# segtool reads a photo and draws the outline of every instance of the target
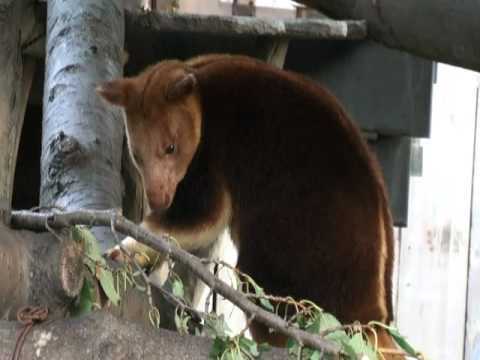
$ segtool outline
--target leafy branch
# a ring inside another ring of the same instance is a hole
[[[329,359],[343,357],[354,359],[361,358],[376,359],[378,354],[382,359],[384,355],[409,355],[419,359],[423,358],[406,341],[395,328],[377,322],[343,325],[332,315],[325,312],[315,304],[307,300],[298,301],[292,298],[268,295],[250,276],[223,262],[209,259],[199,259],[177,247],[169,235],[157,237],[127,220],[113,211],[88,211],[38,213],[26,211],[12,212],[12,224],[33,229],[46,229],[54,233],[56,229],[70,228],[72,237],[82,241],[86,250],[85,263],[92,273],[98,280],[109,300],[114,304],[119,301],[118,289],[119,283],[118,276],[123,276],[123,281],[131,283],[136,287],[146,291],[152,308],[149,314],[152,323],[158,326],[159,318],[154,313],[148,276],[132,254],[122,247],[116,232],[118,230],[134,238],[157,251],[164,253],[169,261],[174,260],[186,266],[215,291],[244,311],[248,317],[247,326],[255,319],[285,335],[289,338],[287,345],[289,354],[299,359]],[[196,326],[203,320],[203,328],[193,327],[194,331],[214,338],[214,345],[209,357],[216,359],[252,359],[258,357],[266,347],[246,338],[244,334],[248,326],[238,335],[230,336],[223,316],[201,312],[192,308],[184,297],[184,288],[181,279],[170,270],[168,279],[171,283],[172,293],[160,288],[162,295],[175,306],[175,323],[180,333],[192,333],[191,320]],[[124,270],[113,272],[109,269],[99,251],[94,238],[86,227],[77,225],[97,226],[102,225],[111,227],[121,251],[130,261],[124,264]],[[386,329],[403,350],[379,349],[376,342],[372,346],[367,339],[366,333],[370,331],[375,339],[378,327]],[[205,265],[211,263],[232,269],[240,288],[241,292],[235,290],[210,273]],[[88,299],[92,292],[87,281],[86,285],[81,294]],[[135,279],[139,274],[144,281],[145,287],[140,286]],[[80,309],[92,308],[94,304],[81,304]],[[114,273],[117,277],[116,288],[113,279]],[[135,274],[130,264],[135,265]]]
[[[44,230],[48,228],[63,228],[77,225],[98,226],[113,226],[120,232],[132,237],[157,251],[162,253],[187,267],[211,288],[240,308],[247,316],[263,323],[268,327],[273,329],[296,341],[300,345],[321,351],[322,353],[339,356],[341,349],[339,345],[322,337],[300,329],[268,311],[263,309],[252,302],[240,292],[232,288],[221,280],[212,275],[199,259],[179,248],[174,246],[169,242],[167,237],[157,236],[128,220],[114,211],[90,210],[78,210],[80,211],[38,213],[27,211],[12,211],[12,225],[35,230]]]

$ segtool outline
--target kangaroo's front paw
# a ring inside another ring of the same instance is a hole
[[[149,279],[151,284],[157,287],[162,287],[169,275],[169,264],[162,255],[154,250],[130,237],[127,237],[121,241],[122,250],[119,244],[113,248],[108,250],[105,254],[107,258],[119,263],[129,263],[133,258],[137,264],[143,268],[150,268],[150,272]],[[129,255],[125,254],[126,251]]]
[[[131,260],[129,257],[133,258],[142,268],[154,267],[158,263],[163,261],[163,257],[159,253],[147,246],[137,241],[131,237],[127,237],[121,241],[121,249],[119,245],[118,245],[111,249],[107,250],[105,256],[110,259],[116,262],[123,263],[127,263]]]

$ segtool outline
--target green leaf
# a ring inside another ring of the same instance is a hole
[[[321,358],[321,354],[318,350],[314,350],[316,351],[313,351],[309,358],[309,360],[320,360]]]
[[[347,359],[358,359],[359,355],[358,355],[353,347],[347,342],[348,343],[344,343],[342,347],[342,351],[347,355]]]
[[[305,327],[305,330],[308,332],[316,334],[319,333],[324,326],[322,326],[321,316],[315,316],[315,317],[307,320],[307,323]]]
[[[378,359],[376,351],[373,349],[371,345],[367,344],[364,350],[364,355],[367,355],[369,360],[376,360]]]
[[[297,356],[298,352],[299,354],[300,347],[299,343],[296,341],[290,338],[287,340],[287,344],[288,354],[292,356]]]
[[[86,227],[82,226],[76,226],[71,229],[71,233],[72,239],[81,243],[82,244],[85,256],[92,260],[96,262],[105,262],[100,252],[96,238],[93,235]]]
[[[268,300],[264,298],[260,298],[260,303],[262,306],[262,307],[271,312],[274,312],[274,307],[269,300]]]
[[[121,299],[114,284],[114,280],[112,272],[106,270],[102,268],[97,272],[97,277],[103,290],[110,301],[116,306],[118,305]]]
[[[296,350],[298,349],[298,342],[292,338],[289,337],[287,340],[287,344],[286,344],[288,351],[289,354],[296,354]]]
[[[362,335],[359,331],[358,333],[354,334],[350,340],[346,347],[346,352],[351,356],[352,349],[354,353],[354,358],[359,358],[363,359],[367,356],[369,360],[378,360],[375,351],[367,344]]]
[[[93,286],[89,280],[85,279],[80,293],[77,300],[77,305],[72,309],[71,314],[73,316],[79,316],[87,314],[91,312],[94,304],[95,296],[95,291]]]
[[[217,359],[221,357],[221,355],[225,352],[226,348],[226,342],[222,339],[218,337],[216,338],[215,338],[211,349],[209,354],[209,358],[212,359]]]
[[[231,332],[226,323],[223,314],[219,316],[210,317],[205,320],[204,332],[208,336],[215,338],[221,337],[226,338],[228,332]]]
[[[344,330],[337,330],[333,332],[326,335],[324,339],[332,341],[343,347],[344,345],[349,343],[350,339],[350,338]]]
[[[355,333],[351,338],[349,342],[350,345],[354,350],[356,354],[361,354],[365,345],[364,342],[363,338],[361,333]]]
[[[340,329],[338,330],[337,330],[327,334],[324,338],[339,343],[344,342],[348,342],[350,339],[345,331]]]
[[[322,313],[318,313],[312,317],[304,318],[299,318],[298,321],[299,325],[304,328],[308,332],[317,334],[326,330],[334,329],[342,325],[340,323],[332,314],[327,313],[320,312]]]
[[[266,295],[262,287],[261,287],[254,282],[252,281],[249,283],[253,286],[255,294],[259,299],[260,304],[267,310],[271,312],[274,312],[274,307],[269,300],[265,298]]]
[[[84,262],[94,276],[98,279],[105,294],[112,304],[119,305],[120,297],[114,285],[114,280],[112,272],[108,269],[107,264],[100,252],[96,238],[93,235],[86,227],[80,226],[76,226],[72,228],[72,239],[81,242],[83,246],[85,258]]]
[[[257,343],[254,341],[246,338],[242,336],[239,340],[239,344],[241,349],[249,354],[254,357],[256,357],[260,356],[260,354]]]
[[[392,327],[388,327],[386,328],[391,335],[394,339],[397,344],[409,355],[414,356],[416,356],[418,353],[407,341],[405,337],[400,334],[398,330]]]
[[[174,321],[177,331],[181,333],[181,330],[182,320],[178,312],[176,311],[175,310]]]
[[[182,334],[187,334],[189,333],[189,329],[188,325],[191,318],[187,313],[175,311],[175,314],[174,321],[178,332]]]
[[[341,324],[332,314],[324,312],[323,312],[319,314],[320,322],[320,326],[319,331],[324,331],[330,329],[336,328],[341,326]]]
[[[184,299],[185,294],[184,290],[184,286],[182,282],[179,278],[175,278],[177,279],[173,280],[172,287],[172,292],[174,296],[179,298]]]
[[[232,349],[228,349],[222,357],[222,359],[229,360],[245,360],[242,354],[242,353]]]

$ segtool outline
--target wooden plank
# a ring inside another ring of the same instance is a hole
[[[134,12],[126,11],[126,39],[136,39],[136,35],[141,34],[145,41],[158,41],[159,36],[167,33],[208,35],[222,37],[237,38],[250,38],[265,37],[281,39],[352,40],[358,40],[365,39],[367,35],[366,23],[361,20],[344,20],[340,21],[329,19],[289,19],[285,20],[237,16],[182,14],[177,14],[158,12]],[[40,58],[45,56],[44,38],[40,38],[39,41],[25,49],[26,54]],[[41,5],[39,12],[40,21],[46,22],[46,16],[45,5]]]
[[[14,174],[18,148],[28,96],[33,76],[34,63],[29,61],[23,63],[20,46],[21,40],[22,13],[25,9],[25,1],[10,1],[0,7],[0,58],[0,88],[0,202],[3,208],[10,209],[12,197]]]
[[[400,266],[400,253],[401,245],[400,247],[402,236],[402,228],[395,227],[394,230],[394,240],[395,238],[394,247],[394,252],[395,256],[394,260],[392,278],[392,297],[393,301],[394,321],[398,320],[398,312],[397,314],[398,306],[398,294],[400,275],[399,276]]]
[[[423,177],[411,177],[409,227],[402,231],[398,297],[398,324],[401,331],[421,350],[431,359],[444,360],[462,359],[463,352],[467,278],[467,265],[469,238],[474,130],[477,78],[475,73],[445,65],[439,65],[437,83],[433,89],[432,127],[431,140],[421,140],[424,156]]]
[[[305,19],[283,20],[237,16],[203,15],[187,14],[176,14],[156,12],[127,13],[127,21],[135,24],[139,27],[148,27],[151,31],[160,32],[182,32],[212,34],[226,36],[266,36],[309,39],[364,39],[366,35],[366,25],[362,20],[352,21],[340,21],[328,19]]]
[[[479,87],[477,87],[476,129],[475,150],[474,161],[472,195],[470,240],[467,302],[465,348],[465,360],[476,360],[480,359],[480,264],[480,117],[479,110],[480,94]]]
[[[285,39],[280,39],[276,40],[271,40],[271,48],[269,52],[264,60],[268,63],[273,65],[281,69],[283,68],[288,50],[289,44],[289,40]]]

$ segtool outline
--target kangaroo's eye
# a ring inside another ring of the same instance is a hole
[[[174,144],[170,144],[165,150],[166,154],[168,154],[169,155],[174,153],[176,149],[176,148]]]

